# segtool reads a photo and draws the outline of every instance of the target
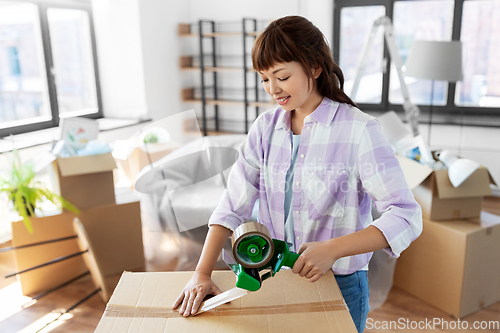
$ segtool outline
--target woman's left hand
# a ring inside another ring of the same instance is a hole
[[[295,274],[299,274],[302,277],[306,277],[309,281],[314,282],[323,276],[333,265],[337,258],[335,258],[332,254],[331,248],[327,242],[311,242],[302,244],[298,252],[300,255],[294,265],[292,270]]]

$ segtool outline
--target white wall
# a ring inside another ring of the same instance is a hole
[[[288,15],[295,15],[300,14],[301,4],[302,0],[277,0],[273,1],[267,0],[256,0],[250,1],[236,0],[189,0],[191,18],[193,22],[200,19],[212,19],[218,21],[229,20],[238,21],[245,17],[250,17],[260,19],[272,19]]]
[[[178,22],[189,22],[189,1],[139,0],[139,15],[142,45],[144,77],[146,96],[146,102],[149,116],[156,120],[178,112],[183,111],[180,98],[181,90],[181,73],[179,69],[180,41],[177,31]]]
[[[292,15],[300,15],[305,17],[312,21],[325,35],[330,42],[332,34],[333,10],[333,0],[256,0],[252,1],[242,0],[189,0],[190,5],[191,21],[193,22],[199,19],[230,20],[240,20],[245,17],[250,17],[260,19],[275,19],[283,16]]]
[[[329,0],[278,0],[274,1],[264,0],[247,1],[236,0],[94,0],[93,4],[102,97],[105,117],[139,117],[146,114],[156,120],[199,105],[188,105],[181,102],[180,93],[182,86],[195,84],[199,81],[190,73],[180,72],[178,63],[180,54],[197,54],[197,49],[186,47],[188,43],[177,36],[177,23],[193,23],[200,19],[209,19],[219,21],[238,21],[245,17],[261,19],[273,19],[287,15],[302,15],[307,17],[321,29],[327,38],[331,41],[332,29],[333,2]]]
[[[122,0],[118,1],[108,0],[97,0],[92,3],[96,40],[101,92],[104,113],[106,117],[115,118],[137,118],[145,115],[147,111],[144,78],[143,63],[142,59],[143,55],[141,44],[141,27],[138,14],[138,0]]]
[[[333,46],[333,0],[311,0],[313,1],[301,0],[300,15],[301,15],[307,18],[312,22],[322,31],[331,47]]]

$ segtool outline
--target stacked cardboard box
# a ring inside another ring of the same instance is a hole
[[[461,318],[490,305],[500,300],[500,264],[496,256],[500,251],[500,216],[481,212],[483,197],[491,194],[490,184],[496,184],[487,169],[482,166],[459,186],[455,188],[450,182],[447,169],[435,170],[408,158],[398,157],[408,183],[422,209],[423,215],[423,233],[401,255],[397,262],[394,279],[394,285],[456,317]]]
[[[124,270],[142,269],[145,265],[143,248],[141,218],[139,201],[134,201],[121,204],[116,204],[113,177],[113,170],[116,166],[112,154],[59,158],[51,164],[50,172],[54,190],[81,210],[79,217],[94,245],[96,259],[104,270],[103,274],[107,276],[120,273]],[[24,295],[32,295],[50,289],[83,273],[87,270],[80,255],[73,258],[18,275]],[[39,218],[32,218],[34,232],[30,234],[23,225],[22,221],[13,223],[13,246],[29,244],[75,235],[72,224],[75,214],[65,211],[61,214]],[[56,258],[79,252],[76,239],[71,239],[65,241],[42,245],[19,250],[15,252],[17,271],[35,266]]]

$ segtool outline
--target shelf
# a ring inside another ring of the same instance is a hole
[[[214,33],[206,33],[201,36],[206,37],[222,37],[237,36],[241,36],[241,33],[239,32],[216,32]]]
[[[220,37],[237,36],[241,36],[241,33],[239,32],[219,32],[217,33],[206,33],[201,36],[204,37]],[[197,33],[183,33],[178,35],[180,36],[178,37],[197,37],[200,35]]]
[[[179,37],[199,37],[199,33],[191,32],[191,26],[192,25],[188,24],[179,23],[178,28],[178,33]],[[241,31],[239,32],[223,32],[205,33],[201,36],[204,37],[227,37],[242,36],[243,32]],[[258,32],[247,32],[246,35],[254,37],[259,35],[260,31]]]
[[[240,67],[204,67],[204,71],[209,72],[237,72],[235,71],[241,72],[243,69]],[[190,71],[200,71],[200,67],[181,67],[181,70]],[[247,72],[254,72],[254,70],[249,68],[248,67]]]
[[[242,59],[244,55],[240,54],[218,54],[217,53],[216,58],[221,60],[224,59]],[[190,55],[180,56],[183,57],[190,57],[199,61],[200,57],[198,53],[194,55]],[[204,59],[210,59],[210,61],[213,57],[213,53],[205,53],[204,55]],[[250,62],[251,57],[251,53],[247,53],[246,57]]]
[[[181,56],[179,60],[179,65],[181,70],[190,71],[200,71],[200,67],[198,66],[193,66],[193,57],[191,56]],[[211,72],[231,72],[237,71],[242,72],[244,68],[240,67],[214,67],[206,66],[208,67],[204,67],[204,71]],[[254,72],[253,68],[249,68],[248,67],[247,72]]]
[[[201,36],[203,37],[220,37],[237,36],[241,36],[243,32],[221,32],[217,33],[206,33]],[[182,33],[184,34],[179,34],[179,37],[197,37],[200,35],[196,33]],[[246,34],[247,36],[254,37],[258,36],[261,32],[250,32]]]
[[[247,37],[255,38],[261,31],[247,31],[248,23],[253,23],[251,30],[258,30],[257,20],[245,18],[234,23],[240,26],[227,26],[217,28],[215,21],[200,20],[197,24],[178,24],[178,36],[183,37],[197,37],[199,44],[199,56],[191,55],[181,56],[179,60],[179,68],[183,71],[195,71],[201,74],[201,87],[197,94],[194,87],[182,89],[182,101],[186,103],[196,103],[201,104],[202,117],[205,124],[207,119],[206,105],[214,105],[215,128],[219,129],[219,106],[223,105],[230,106],[238,106],[244,108],[244,131],[248,132],[249,118],[249,107],[255,107],[256,115],[260,114],[258,107],[269,108],[277,107],[277,103],[273,100],[269,101],[258,101],[261,99],[258,88],[258,76],[256,72],[251,66],[251,60],[249,59]],[[216,37],[230,37],[239,36],[243,49],[240,56],[241,60],[236,61],[220,60],[225,58],[218,53],[216,46]],[[243,86],[238,93],[229,94],[220,92],[225,91],[219,85],[218,72],[239,72],[244,80]],[[205,54],[203,38],[212,38],[211,54]],[[255,87],[248,87],[247,74],[255,74]],[[213,76],[212,87],[205,85],[205,71]],[[251,90],[257,94],[251,95],[246,93]],[[208,127],[204,129],[204,134],[207,134]],[[211,55],[211,59],[204,58]],[[264,100],[269,99],[267,95]],[[202,101],[200,95],[204,97]]]
[[[237,87],[232,87],[221,86],[217,87],[218,91],[227,93],[230,92],[243,92],[243,88]],[[265,92],[262,87],[258,86],[257,88],[255,87],[247,87],[247,91],[250,93],[254,93],[255,89],[259,90],[259,98],[262,97],[264,98],[269,96]],[[205,87],[206,91],[210,91],[214,90],[215,87],[212,85],[208,85]],[[194,87],[189,87],[189,89],[195,89],[195,91],[201,91],[202,87],[200,86],[192,86]]]
[[[182,101],[188,103],[201,103],[201,99],[194,97],[194,88],[185,88],[181,90]],[[206,99],[205,102],[208,105],[244,105],[244,101],[240,100],[220,100]],[[277,103],[273,103],[268,101],[260,101],[258,102],[252,101],[247,103],[249,106],[258,107],[267,107],[271,108],[277,106]]]
[[[201,122],[202,124],[202,119],[197,119],[195,124],[195,120],[191,119],[188,119],[184,121],[183,126],[183,132],[185,133],[189,133],[197,135],[199,135],[201,129],[203,132],[203,128],[198,126]],[[207,135],[215,136],[220,135],[240,134],[244,134],[240,132],[228,131],[215,131],[207,128]],[[211,121],[214,119],[206,119]]]
[[[207,100],[204,102],[208,105],[244,105],[244,101],[228,100]],[[248,105],[254,107],[267,107],[272,108],[273,106],[277,106],[277,104],[273,104],[269,102],[248,102]],[[185,99],[187,100],[182,100],[183,102],[188,103],[201,103],[201,99]]]

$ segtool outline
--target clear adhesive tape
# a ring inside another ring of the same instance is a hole
[[[233,257],[236,262],[247,268],[259,268],[267,264],[272,259],[274,252],[274,244],[271,237],[269,230],[263,224],[256,222],[248,222],[244,223],[234,230],[232,237],[232,249]],[[242,256],[238,250],[239,243],[245,239],[252,236],[259,236],[264,239],[267,243],[265,251],[264,251],[262,260],[257,262],[253,262]]]
[[[223,305],[199,314],[204,317],[211,316],[236,316],[259,315],[265,315],[303,313],[324,312],[337,311],[344,311],[348,310],[345,300],[336,300],[306,303],[285,304],[279,305],[263,305],[248,307],[238,307],[233,303]],[[108,304],[104,313],[103,317],[135,318],[184,318],[178,312],[178,310],[173,310],[169,308],[148,308],[128,306],[112,305]]]

